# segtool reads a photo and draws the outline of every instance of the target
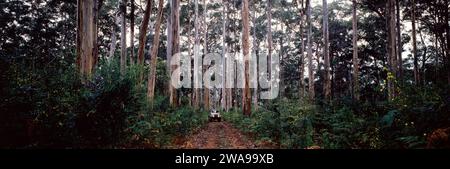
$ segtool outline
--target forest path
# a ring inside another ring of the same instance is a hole
[[[251,149],[256,148],[255,144],[251,141],[237,129],[233,127],[230,123],[226,122],[210,122],[207,124],[196,133],[192,135],[187,137],[185,141],[180,147],[186,149]]]

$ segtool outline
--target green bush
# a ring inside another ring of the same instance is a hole
[[[187,107],[181,107],[177,109],[171,109],[168,104],[168,98],[158,91],[151,106],[146,97],[146,81],[140,83],[139,78],[142,71],[144,75],[143,79],[147,79],[146,67],[129,66],[122,77],[120,73],[119,62],[117,58],[109,60],[101,60],[91,80],[82,82],[75,67],[66,65],[70,69],[57,69],[53,76],[46,77],[39,80],[30,80],[25,73],[9,68],[6,76],[2,76],[2,91],[0,109],[0,147],[76,147],[99,148],[110,148],[139,145],[158,147],[164,147],[169,145],[172,138],[176,136],[183,136],[207,122],[207,114],[195,111]],[[160,61],[158,64],[157,91],[166,85],[165,64]],[[25,78],[16,78],[20,74]]]
[[[75,140],[78,140],[75,128],[76,112],[84,107],[78,107],[80,101],[82,100],[83,86],[80,82],[74,66],[64,65],[67,63],[63,62],[61,64],[67,68],[61,70],[58,66],[50,65],[44,70],[37,69],[35,72],[31,72],[18,66],[13,65],[6,70],[2,76],[1,82],[4,86],[0,95],[1,100],[0,105],[0,144],[1,147],[32,147],[36,146],[43,147],[55,147],[72,146],[76,144]]]
[[[398,97],[388,105],[389,109],[388,113],[383,116],[382,122],[388,120],[392,123],[388,125],[384,125],[382,129],[383,136],[386,141],[386,148],[421,148],[425,147],[427,134],[439,128],[447,128],[450,121],[449,104],[448,88],[442,88],[434,86],[425,86],[421,87],[413,86],[407,86],[401,89],[403,90]]]
[[[175,110],[171,110],[167,112],[145,112],[136,116],[129,117],[131,122],[128,129],[130,136],[130,142],[139,146],[145,146],[150,147],[163,148],[170,145],[171,139],[177,136],[185,136],[192,133],[189,133],[198,128],[207,122],[207,112],[195,112],[192,108],[188,107],[183,107]]]
[[[298,106],[300,105],[298,103],[284,100],[274,102],[267,105],[267,109],[259,106],[258,110],[254,111],[250,117],[245,117],[239,112],[233,112],[225,113],[224,116],[225,120],[229,121],[236,125],[242,131],[254,136],[257,142],[262,142],[260,141],[268,142],[281,147],[282,148],[304,148],[315,144],[313,138],[314,133],[312,125],[312,116],[315,112],[315,108],[307,104]]]
[[[322,143],[322,147],[335,149],[338,148],[359,148],[366,147],[366,145],[370,139],[370,135],[367,135],[366,122],[364,118],[357,116],[355,112],[349,108],[341,105],[339,109],[331,109],[322,113],[317,115],[315,123],[317,129],[321,134],[323,142]]]

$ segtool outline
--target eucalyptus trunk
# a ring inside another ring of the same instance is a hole
[[[249,37],[250,32],[249,27],[249,5],[248,0],[243,0],[242,9],[242,19],[243,27],[242,34],[243,32],[242,40],[242,44],[244,59],[244,67],[245,65],[244,71],[245,73],[244,82],[243,99],[244,97],[243,110],[243,114],[247,116],[251,116],[251,97],[249,73],[250,71],[250,67],[249,63],[250,57],[249,44],[250,46]]]
[[[98,9],[98,2],[95,0],[78,0],[77,3],[77,64],[80,74],[85,77],[89,78],[91,77],[98,58],[97,35],[98,35],[97,31]]]
[[[353,5],[353,9],[352,11],[353,15],[352,19],[353,35],[353,80],[353,95],[355,100],[359,100],[360,98],[359,76],[359,67],[358,48],[357,44],[358,38],[358,37],[357,20],[358,20],[357,15],[356,0],[352,0]]]
[[[325,71],[325,75],[324,91],[325,99],[328,100],[330,99],[331,95],[331,88],[330,69],[330,65],[329,46],[329,38],[328,19],[328,9],[327,0],[323,0],[323,25],[324,53],[323,51],[324,57]]]
[[[157,59],[159,46],[160,36],[160,32],[162,19],[163,11],[163,0],[159,0],[158,12],[157,19],[155,27],[155,32],[152,45],[151,51],[151,55],[150,72],[148,82],[148,90],[147,94],[150,102],[153,102],[154,96],[155,94],[154,89],[155,91],[156,77],[156,73]]]

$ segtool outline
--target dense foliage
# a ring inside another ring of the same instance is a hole
[[[151,106],[146,98],[146,91],[137,83],[140,67],[130,67],[126,75],[121,78],[117,59],[102,61],[92,81],[83,84],[73,69],[62,70],[54,76],[46,78],[44,82],[36,82],[31,86],[13,87],[22,79],[10,79],[10,85],[2,96],[3,102],[0,106],[2,112],[0,116],[0,132],[2,136],[1,143],[2,147],[119,147],[168,147],[175,136],[184,136],[207,121],[206,112],[197,112],[190,108],[172,109],[167,105],[168,98],[160,94]],[[159,66],[161,74],[165,74],[164,70],[165,66]]]
[[[448,143],[430,144],[433,138],[429,136],[436,128],[446,128],[450,119],[448,89],[444,90],[432,88],[423,88],[409,87],[397,100],[390,102],[353,102],[347,99],[334,100],[330,105],[315,106],[303,101],[293,100],[279,100],[268,105],[267,109],[261,107],[253,113],[251,117],[246,117],[238,112],[230,112],[225,114],[225,119],[233,123],[240,129],[256,139],[262,144],[267,143],[284,148],[306,148],[316,146],[333,149],[340,148],[368,148],[372,149],[389,148],[417,148],[448,147]]]

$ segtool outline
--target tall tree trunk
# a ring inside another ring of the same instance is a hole
[[[147,0],[147,5],[144,13],[144,17],[140,28],[139,35],[139,39],[138,58],[138,63],[142,65],[143,65],[144,61],[144,56],[145,44],[147,33],[148,26],[151,12],[152,8],[152,0]]]
[[[323,49],[320,43],[316,43],[316,50],[311,50],[316,52],[314,54],[313,52],[312,60],[313,62],[315,61],[317,65],[318,65],[316,70],[315,71],[313,66],[313,77],[315,77],[314,74],[314,73],[316,74],[320,74],[320,60],[321,56],[319,55],[321,55],[320,50]],[[315,95],[315,90],[314,92],[314,97]],[[315,87],[314,84],[313,87]],[[311,64],[313,65],[313,63]]]
[[[195,31],[194,48],[194,101],[193,99],[194,105],[194,109],[198,109],[200,105],[200,89],[202,84],[201,82],[202,80],[200,71],[201,71],[202,64],[202,60],[200,55],[199,54],[200,39],[199,38],[199,29],[198,0],[195,0],[195,11],[194,26]]]
[[[126,57],[127,53],[126,36],[126,8],[127,0],[122,0],[121,9],[121,46],[120,65],[120,70],[122,77],[125,73],[126,67],[126,61],[127,63]]]
[[[207,12],[208,10],[207,5],[207,0],[203,0],[203,4],[204,8],[203,12],[203,16],[204,22],[203,20],[204,36],[204,51],[203,56],[206,57],[208,50],[208,46],[207,41],[208,41],[207,37],[208,33],[207,16],[208,13]],[[205,110],[209,110],[210,108],[210,92],[209,85],[206,85],[205,89],[204,87],[204,106]],[[203,72],[205,73],[208,68],[209,67],[204,67]]]
[[[192,38],[191,34],[192,30],[191,26],[192,18],[191,20],[192,15],[191,14],[191,10],[190,6],[191,2],[190,0],[187,0],[187,5],[188,3],[187,10],[187,30],[186,34],[187,38],[187,51],[188,55],[186,56],[192,57],[192,51],[191,42],[192,42],[191,38]],[[189,104],[192,108],[194,105],[194,97],[195,87],[193,87],[192,90],[193,91],[189,94],[187,95],[191,98],[189,99],[188,100]],[[191,71],[191,76],[193,73],[194,68],[192,64],[191,63],[189,71]],[[190,77],[191,79],[192,81],[194,77]]]
[[[389,100],[390,100],[394,99],[396,95],[395,86],[395,80],[397,72],[397,66],[396,59],[397,61],[396,46],[396,28],[395,23],[396,25],[395,16],[395,0],[389,0],[388,3],[388,11],[389,15],[388,30],[389,30],[388,37],[388,52],[389,66],[389,70],[387,78],[388,88],[388,94]]]
[[[324,85],[325,97],[326,100],[329,100],[331,95],[331,88],[330,69],[330,65],[329,46],[329,39],[328,20],[328,9],[327,0],[323,0],[323,26],[324,46],[324,53],[325,73],[325,81]]]
[[[78,0],[77,3],[77,65],[81,75],[85,77],[90,78],[92,75],[96,62],[98,56],[97,37],[97,20],[98,4],[96,0]]]
[[[412,36],[413,55],[414,69],[414,76],[415,84],[418,85],[420,84],[420,76],[418,68],[418,63],[417,50],[416,29],[416,20],[415,9],[416,3],[415,5],[415,0],[412,0]]]
[[[233,48],[234,54],[233,58],[236,59],[237,59],[238,55],[238,45],[239,47],[238,30],[238,13],[239,13],[237,8],[238,4],[237,5],[238,0],[233,0],[233,7],[235,7],[235,10],[233,14],[233,18],[237,18],[233,21],[234,23],[234,34],[233,41],[234,39]],[[239,90],[238,83],[237,78],[238,80],[238,74],[237,72],[238,68],[237,61],[234,61],[234,73],[234,91],[233,90],[234,98],[233,100],[234,104],[234,109],[236,112],[239,108],[239,103],[241,103],[239,100]]]
[[[249,27],[249,5],[248,0],[243,0],[242,9],[242,14],[243,32],[242,41],[244,60],[245,67],[244,73],[245,71],[244,84],[244,90],[243,95],[244,99],[243,108],[243,114],[247,116],[251,116],[251,97],[249,73],[250,69],[249,60],[250,60],[249,41],[249,36],[250,32]]]
[[[434,75],[435,83],[438,83],[438,80],[440,76],[439,75],[439,58],[440,54],[438,48],[439,50],[438,41],[438,35],[436,33],[434,34],[435,38],[434,43],[436,51],[435,54],[435,62],[434,67],[435,67],[434,71]]]
[[[396,19],[397,37],[397,56],[398,72],[397,76],[402,82],[403,76],[403,64],[402,57],[403,47],[401,33],[401,26],[400,9],[400,2],[398,1],[396,1]]]
[[[156,81],[156,69],[158,50],[159,49],[160,33],[161,26],[163,11],[163,0],[159,0],[158,12],[157,19],[155,27],[155,32],[152,45],[151,51],[151,55],[150,73],[148,81],[148,89],[147,94],[150,102],[152,103],[153,102],[155,91],[154,93]]]
[[[96,27],[94,31],[94,35],[95,39],[92,41],[96,41],[92,43],[96,45],[94,45],[93,55],[92,68],[93,70],[97,64],[99,60],[99,54],[98,56],[99,51],[97,50],[99,50],[97,42],[98,40],[98,26],[99,15],[98,15],[101,8],[103,4],[103,0],[93,0],[94,2],[94,14],[93,12],[94,18],[94,22],[96,26],[94,27]]]
[[[115,18],[115,23],[112,27],[111,40],[109,54],[109,58],[113,58],[116,48],[117,37],[116,36],[116,26],[119,25],[120,18],[116,13]]]
[[[136,0],[130,0],[131,2],[130,24],[130,46],[131,44],[130,49],[130,64],[133,65],[135,61],[134,56],[134,41],[135,37],[134,33],[135,27],[135,3],[134,1]]]
[[[222,101],[222,109],[225,110],[226,110],[227,105],[227,101],[226,82],[227,78],[226,77],[226,18],[225,16],[227,12],[226,7],[226,3],[225,5],[226,0],[222,0]]]
[[[313,101],[315,97],[314,80],[313,64],[312,51],[312,47],[311,36],[312,32],[311,15],[311,7],[310,0],[307,0],[307,20],[308,28],[307,37],[308,49],[307,53],[308,57],[308,65],[309,85],[309,97],[311,101]]]
[[[428,49],[425,42],[422,34],[420,30],[418,32],[422,43],[424,46],[424,51],[422,57],[422,68],[419,68],[419,72],[423,75],[421,75],[421,80],[422,80],[421,84],[426,84],[426,69],[427,53]]]
[[[172,0],[168,0],[168,13],[166,30],[167,34],[167,38],[166,59],[168,61],[170,61],[172,57],[172,41],[173,37],[172,32],[172,21],[171,10],[173,5],[172,4]],[[166,67],[167,77],[171,77],[171,67],[170,62],[166,62]],[[165,90],[165,94],[170,96],[171,91],[170,89],[171,87],[170,82],[169,80],[168,85],[166,85],[167,89]]]
[[[226,111],[229,111],[233,105],[232,98],[233,100],[232,88],[230,87],[228,88],[227,86],[226,90],[227,100],[227,104]],[[230,20],[229,4],[230,3],[226,4],[226,19],[228,25]],[[228,76],[226,78],[227,83],[231,84],[234,80],[232,77],[232,75],[228,75],[232,72],[227,72],[227,74]],[[226,37],[230,37],[230,31],[226,31]],[[229,44],[226,44],[226,48],[227,52],[230,51],[229,46]],[[227,63],[227,69],[229,69],[233,66]],[[231,55],[229,55],[227,59],[230,60],[231,60]],[[227,61],[230,63],[233,63],[229,61]]]
[[[254,72],[252,73],[253,79],[253,92],[252,99],[255,111],[258,107],[258,80],[259,78],[257,65],[258,61],[258,51],[257,53],[258,47],[257,43],[256,28],[256,17],[257,19],[256,12],[256,3],[254,3],[253,6],[253,13],[252,17],[253,27],[253,36],[252,38],[253,42],[253,46],[252,44],[253,50],[252,55],[255,55],[255,57],[249,57],[251,58],[253,63],[255,63],[253,66],[253,70]]]
[[[273,52],[272,49],[273,44],[272,35],[272,0],[268,0],[267,12],[268,18],[267,29],[268,39],[267,37],[268,43],[268,55],[267,62],[268,78],[267,78],[270,83],[271,80],[271,76],[272,78],[271,71],[272,53]],[[269,89],[270,91],[270,88]]]
[[[170,15],[171,19],[170,30],[172,36],[170,41],[171,45],[172,52],[171,53],[172,55],[179,54],[180,50],[179,43],[179,36],[180,38],[179,30],[180,22],[179,24],[180,14],[180,0],[171,0],[171,11]],[[170,104],[172,106],[178,106],[178,101],[177,92],[176,87],[175,89],[169,81]],[[170,68],[170,75],[178,68],[176,65],[171,65]],[[170,59],[169,62],[170,64]]]
[[[302,0],[298,3],[301,3],[300,14],[300,20],[299,18],[300,26],[300,41],[301,45],[300,50],[299,71],[299,98],[300,102],[302,99],[300,98],[304,97],[305,91],[304,93],[304,88],[305,88],[303,83],[304,81],[304,52],[305,48],[304,39],[303,20],[304,14],[304,4],[303,0]]]
[[[357,40],[358,42],[358,38],[357,19],[358,21],[357,15],[356,0],[352,0],[353,6],[353,16],[352,21],[353,25],[353,90],[352,90],[354,94],[353,95],[355,100],[359,100],[360,99],[359,76],[359,66],[358,51]]]
[[[447,84],[450,84],[450,27],[449,14],[449,10],[448,5],[449,7],[449,3],[448,1],[444,1],[445,3],[445,9],[444,13],[445,17],[445,22],[447,42],[446,43],[447,47],[445,65],[445,69],[443,70],[447,71]]]
[[[191,2],[190,0],[187,0],[188,7],[187,8],[187,15],[188,13],[187,22],[187,34],[186,32],[187,40],[187,48],[188,56],[190,57],[194,56],[192,55],[191,46],[191,37],[192,39],[191,32],[191,20],[192,22],[191,16],[192,18],[190,6]],[[194,105],[194,97],[195,87],[193,87],[192,90],[193,91],[189,94],[188,94],[190,98],[189,101],[188,100],[190,106],[193,107]],[[191,75],[194,68],[192,64],[190,66]],[[191,81],[192,79],[194,77],[191,77]]]
[[[234,100],[235,105],[234,106],[236,112],[242,105],[241,103],[243,103],[242,95],[239,94],[240,90],[238,86],[238,76],[237,71],[238,73],[238,67],[236,63],[235,66],[235,72],[236,72],[235,76],[235,80],[234,95],[235,96],[233,102]]]
[[[280,75],[279,78],[280,79],[278,84],[279,86],[279,94],[280,98],[282,98],[286,95],[284,93],[285,88],[283,87],[285,87],[284,83],[283,68],[281,65],[279,68]],[[280,50],[279,48],[280,53],[280,57],[279,59],[281,64],[282,64],[283,60],[286,56],[285,57],[285,52],[283,46],[284,42],[283,41],[283,36],[280,36],[279,38],[279,42]],[[284,25],[284,23],[279,24],[279,26],[282,27],[278,30],[285,30]],[[284,33],[288,34],[288,31],[284,32]]]

